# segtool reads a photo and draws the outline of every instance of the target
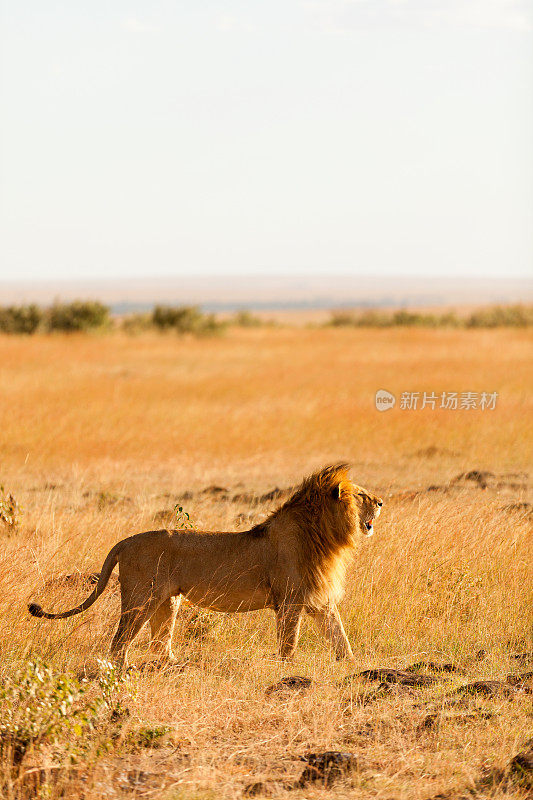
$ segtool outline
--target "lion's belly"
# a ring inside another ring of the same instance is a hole
[[[268,584],[259,551],[261,543],[246,538],[243,534],[234,533],[209,535],[180,533],[172,537],[172,559],[171,582],[174,593],[182,595],[195,605],[224,612],[250,611],[272,606]]]
[[[234,588],[230,584],[218,584],[192,588],[184,595],[188,601],[195,605],[217,611],[230,613],[251,611],[269,607],[271,603],[269,594],[263,586],[246,587],[241,586]]]

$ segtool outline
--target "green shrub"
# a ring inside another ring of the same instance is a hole
[[[244,310],[237,311],[230,322],[235,325],[246,328],[259,327],[265,324],[263,320],[250,312],[249,310]]]
[[[19,333],[26,334],[31,334],[35,332],[43,322],[43,311],[34,303],[29,305],[0,307],[0,332],[15,334]]]
[[[124,316],[120,324],[121,329],[128,334],[138,334],[153,328],[153,321],[151,313],[136,312]]]
[[[185,530],[195,530],[196,528],[195,524],[192,521],[188,512],[186,512],[180,504],[175,504],[174,508],[175,520],[175,528]]]
[[[533,325],[533,306],[528,306],[519,304],[511,306],[495,306],[477,310],[472,313],[466,320],[466,327],[475,328],[516,327],[527,327]]]
[[[334,312],[328,324],[334,327],[387,327],[391,325],[392,321],[390,315],[374,310],[367,310],[362,312],[350,311],[342,311]]]
[[[343,311],[333,312],[331,318],[325,325],[336,327],[375,327],[379,328],[392,327],[431,327],[436,328],[451,327],[484,328],[507,327],[527,327],[533,325],[533,306],[516,305],[512,306],[495,306],[478,310],[463,319],[459,318],[455,312],[451,311],[442,314],[424,313],[402,309],[392,312],[382,312],[375,310],[359,311]]]
[[[214,314],[205,314],[196,306],[170,306],[158,305],[154,307],[151,318],[152,324],[161,331],[172,330],[182,334],[189,333],[197,335],[218,333],[226,326],[222,323],[218,322]]]
[[[135,749],[139,748],[154,749],[162,746],[168,742],[169,736],[172,730],[169,726],[161,725],[145,726],[130,732],[126,740],[125,744]]]
[[[56,303],[49,309],[47,322],[50,330],[64,331],[68,332],[83,331],[105,327],[110,324],[109,308],[98,301],[74,301],[70,303]]]
[[[73,676],[55,671],[39,660],[29,661],[11,678],[5,679],[0,687],[0,756],[5,762],[9,757],[14,764],[19,764],[28,750],[44,744],[60,744],[72,754],[82,741],[81,735],[85,730],[94,728],[105,711],[115,714],[121,709],[117,698],[120,688],[129,682],[129,677],[120,675],[114,665],[105,661],[99,661],[98,694],[91,700],[87,697],[91,687],[87,681],[80,682]]]
[[[19,522],[20,515],[22,514],[22,509],[12,494],[6,494],[3,486],[0,485],[0,521],[6,526],[11,529],[16,528]]]

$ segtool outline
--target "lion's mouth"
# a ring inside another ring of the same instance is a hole
[[[373,531],[373,518],[369,521],[364,523],[367,533],[368,536],[372,535]]]

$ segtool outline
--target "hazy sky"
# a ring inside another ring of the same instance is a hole
[[[2,184],[1,279],[290,271],[527,276],[533,265],[533,0],[282,0],[236,2],[206,0],[133,2],[101,0],[2,0],[1,39],[2,61],[1,118]]]

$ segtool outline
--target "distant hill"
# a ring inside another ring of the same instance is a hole
[[[196,304],[210,311],[229,311],[241,308],[256,310],[322,309],[344,307],[408,307],[465,304],[527,302],[533,301],[533,280],[519,279],[435,277],[349,275],[332,273],[326,274],[261,275],[257,276],[227,275],[109,279],[23,282],[0,280],[0,304],[35,302],[47,304],[54,300],[97,299],[110,305],[116,313],[147,309],[158,303],[175,305]]]

